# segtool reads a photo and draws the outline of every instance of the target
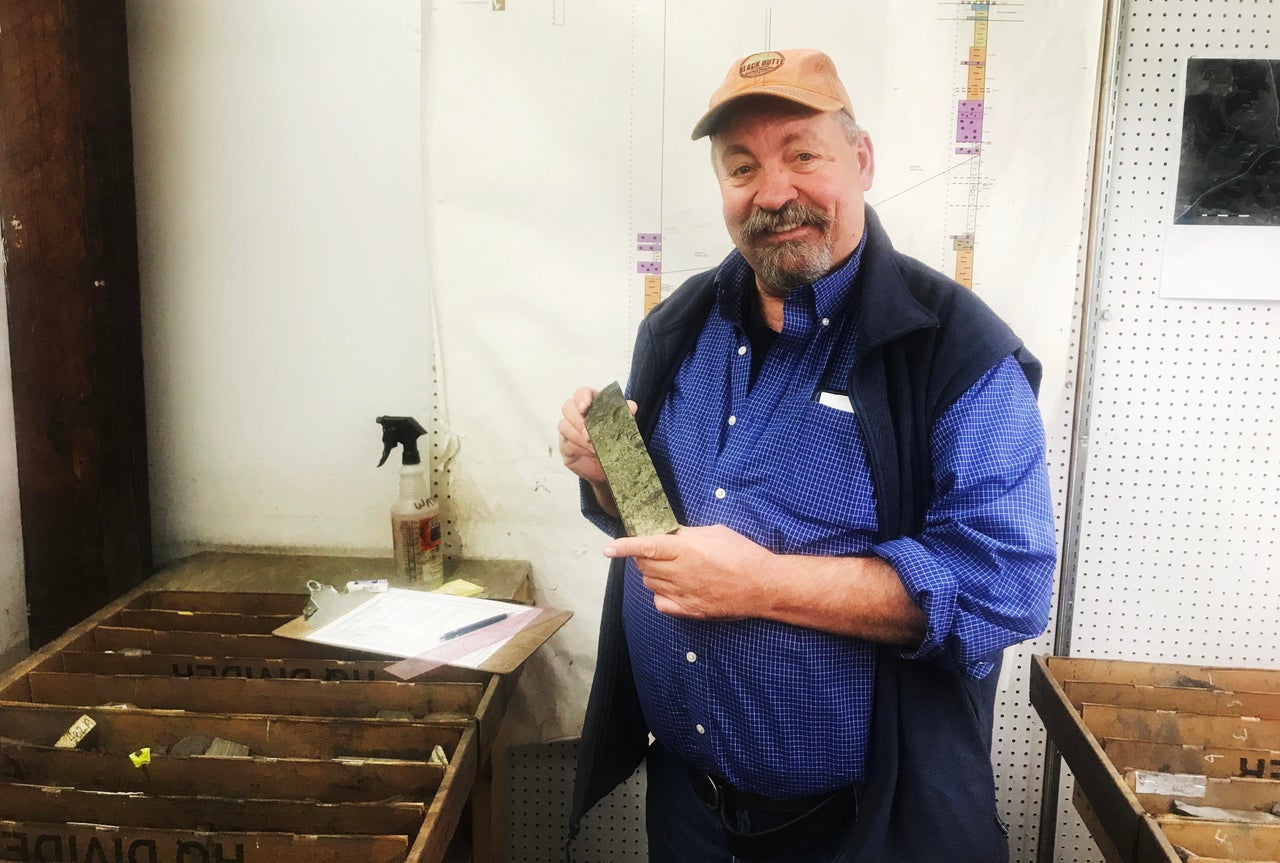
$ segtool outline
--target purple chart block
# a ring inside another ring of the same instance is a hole
[[[660,233],[637,233],[637,244],[661,244],[662,241]]]
[[[637,251],[644,252],[660,252],[662,248],[661,244],[653,244],[641,243],[637,245]]]
[[[982,134],[984,103],[980,100],[961,100],[958,104],[956,141],[963,143],[981,143]]]
[[[642,274],[661,274],[661,263],[656,261],[645,262],[637,262],[637,273]]]

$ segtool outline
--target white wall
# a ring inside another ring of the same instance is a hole
[[[208,546],[261,546],[390,553],[388,510],[397,492],[396,461],[375,471],[381,448],[377,414],[410,414],[427,424],[430,412],[430,320],[424,248],[420,82],[420,0],[130,0],[128,14],[152,509],[157,563]]]
[[[15,432],[7,314],[7,292],[6,302],[0,306],[0,670],[26,650],[28,635],[17,465]],[[0,261],[0,288],[3,288],[4,269]]]

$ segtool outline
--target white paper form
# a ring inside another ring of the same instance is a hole
[[[366,601],[306,635],[307,640],[338,646],[404,657],[419,656],[451,640],[447,635],[496,617],[507,621],[535,610],[508,603],[404,589],[392,588],[383,593],[371,593]],[[505,644],[506,637],[452,660],[449,664],[476,667]]]

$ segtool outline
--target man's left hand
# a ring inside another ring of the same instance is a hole
[[[634,557],[646,585],[655,595],[655,606],[658,611],[676,616],[700,619],[734,619],[757,616],[762,591],[774,554],[724,525],[684,527],[672,534],[617,538],[604,549],[606,557]]]

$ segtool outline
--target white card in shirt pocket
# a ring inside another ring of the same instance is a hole
[[[819,391],[817,401],[821,405],[843,412],[850,413],[854,412],[849,396],[847,394],[827,391]]]

